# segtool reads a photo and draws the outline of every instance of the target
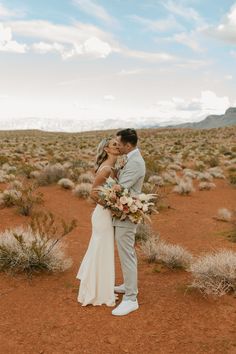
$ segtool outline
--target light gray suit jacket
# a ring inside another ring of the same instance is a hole
[[[132,195],[136,195],[141,193],[146,171],[145,163],[139,150],[137,150],[131,155],[123,169],[120,172],[118,179],[119,184],[126,188],[128,188]],[[113,220],[113,226],[126,227],[132,227],[132,228],[136,225],[128,219],[122,221],[114,217]]]

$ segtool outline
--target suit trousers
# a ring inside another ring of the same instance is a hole
[[[125,295],[123,296],[123,300],[130,300],[135,301],[138,293],[137,282],[138,284],[137,273],[137,257],[135,249],[135,236],[137,225],[133,224],[130,225],[115,226],[115,238],[118,250],[123,276],[125,288]]]

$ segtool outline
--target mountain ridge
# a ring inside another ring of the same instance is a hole
[[[108,130],[132,127],[137,129],[150,128],[180,128],[203,129],[209,129],[227,126],[236,125],[236,107],[229,107],[224,114],[218,115],[210,115],[198,122],[187,122],[179,124],[174,124],[170,121],[165,123],[158,123],[158,118],[131,118],[124,120],[117,118],[106,119],[102,121],[84,120],[77,120],[69,118],[65,119],[41,118],[33,117],[21,118],[16,120],[10,119],[0,122],[0,130],[6,131],[7,130],[38,130],[52,132],[80,132],[102,130]]]

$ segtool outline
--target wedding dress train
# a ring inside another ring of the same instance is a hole
[[[108,306],[115,306],[115,299],[116,299],[114,291],[115,281],[114,248],[114,229],[112,223],[112,218],[109,210],[103,208],[101,205],[97,204],[92,214],[92,234],[89,245],[81,264],[78,272],[76,278],[80,279],[80,285],[78,295],[78,301],[84,306],[89,304],[96,305],[100,305],[104,304]]]

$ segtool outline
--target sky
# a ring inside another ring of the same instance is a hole
[[[93,120],[116,119],[155,119],[162,124],[169,121],[198,121],[212,113],[221,114],[230,106],[236,106],[236,1],[232,0],[139,0],[39,0],[0,0],[0,122],[10,118],[34,117],[56,119]]]

